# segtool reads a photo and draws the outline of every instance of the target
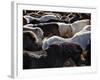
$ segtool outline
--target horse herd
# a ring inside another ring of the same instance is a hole
[[[25,15],[23,15],[23,69],[28,69],[45,68],[64,67],[83,66],[90,66],[91,64],[91,23],[90,14],[84,13],[74,13],[64,14],[49,12],[43,12],[39,11],[41,12],[33,13],[32,12]]]

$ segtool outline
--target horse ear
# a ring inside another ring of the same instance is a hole
[[[82,61],[86,61],[87,51],[84,51],[81,55],[81,59]]]
[[[83,54],[80,55],[82,56],[80,56],[82,61],[86,61],[86,60]]]

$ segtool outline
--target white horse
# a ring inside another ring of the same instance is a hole
[[[66,39],[58,36],[54,36],[47,39],[44,39],[43,42],[42,49],[45,50],[49,48],[49,46],[55,44],[60,45],[60,44],[65,42],[74,43],[80,45],[83,50],[85,50],[87,46],[90,42],[90,31],[85,31],[87,32],[82,32],[75,34],[72,38],[68,38]]]
[[[84,20],[75,21],[75,22],[71,24],[67,24],[62,22],[57,22],[57,23],[59,27],[59,32],[61,37],[68,37],[69,38],[73,36],[74,35],[76,35],[74,34],[80,31],[84,28],[85,31],[86,29],[89,30],[90,29],[90,25],[88,24],[90,24],[90,20],[88,19],[86,19]],[[88,26],[87,27],[87,25],[88,25]]]

